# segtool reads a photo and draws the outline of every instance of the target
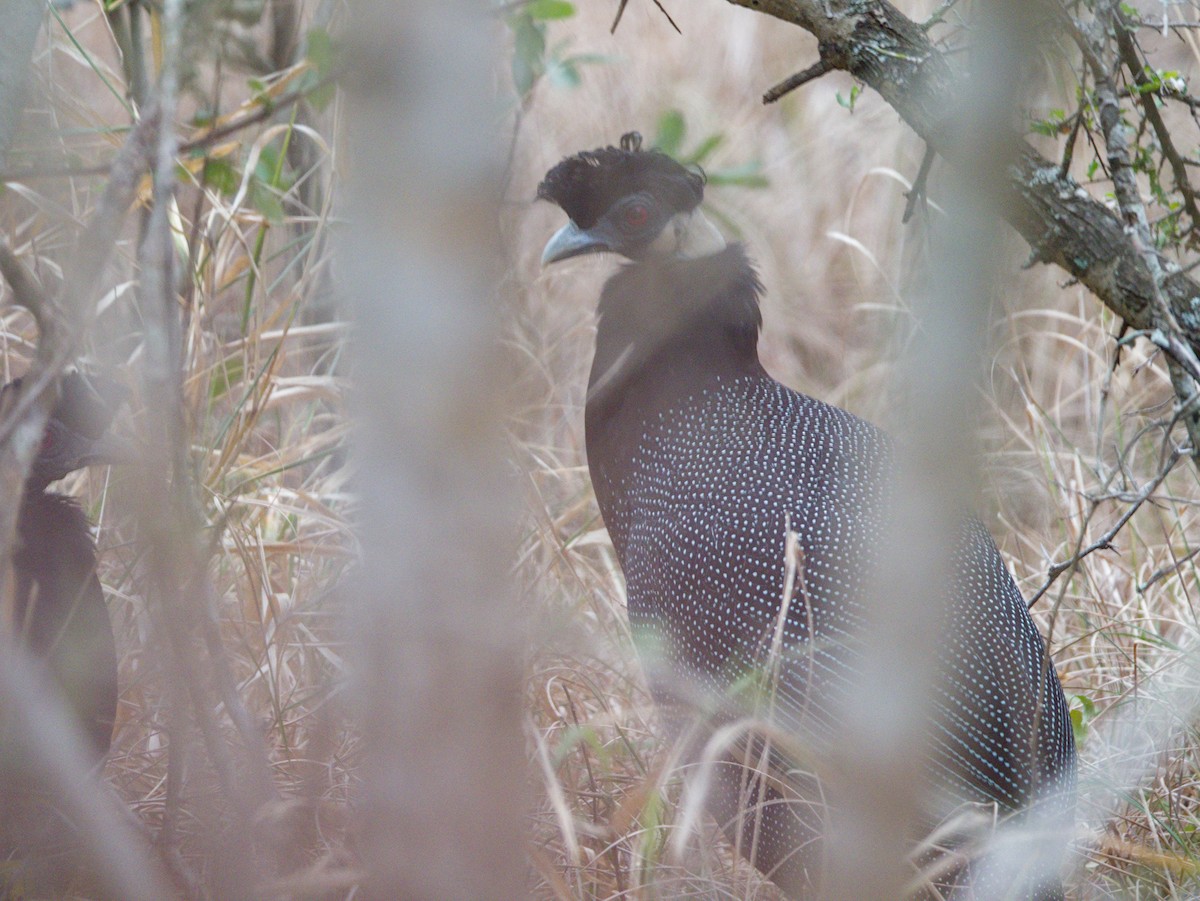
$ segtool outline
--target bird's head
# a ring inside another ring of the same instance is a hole
[[[551,237],[542,254],[543,266],[585,254],[615,252],[635,261],[694,258],[714,254],[725,247],[725,240],[698,208],[703,195],[704,176],[689,170],[662,152],[642,149],[642,137],[635,131],[621,137],[619,146],[586,151],[564,159],[549,171],[537,190],[537,198],[552,201],[564,210],[571,220]]]
[[[99,375],[85,375],[73,370],[64,376],[61,383],[59,399],[47,423],[42,442],[30,474],[30,481],[43,486],[87,466],[128,462],[133,456],[130,445],[108,432],[118,410],[128,397],[128,390],[117,382]],[[19,378],[3,386],[1,393],[5,395],[19,390],[23,380]]]

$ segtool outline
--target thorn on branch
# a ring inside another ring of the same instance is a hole
[[[612,25],[609,32],[614,34],[622,18],[629,0],[620,0],[618,8]],[[654,4],[663,15],[678,34],[682,35],[682,31],[662,4],[661,0],[652,0]]]
[[[958,0],[945,0],[932,15],[918,26],[923,30],[927,32],[934,26],[943,22],[947,13],[957,4]]]
[[[916,177],[911,188],[906,194],[907,201],[902,218],[902,224],[907,224],[914,213],[918,202],[924,205],[927,200],[927,181],[935,155],[932,145],[926,144],[924,155]]]
[[[1029,270],[1040,264],[1046,264],[1054,261],[1047,249],[1051,237],[1051,233],[1048,229],[1043,238],[1036,243],[1030,243],[1030,252],[1026,259],[1021,265],[1021,270]]]
[[[822,59],[802,71],[787,78],[768,90],[763,96],[763,104],[769,104],[775,102],[787,94],[808,82],[817,79],[830,71],[832,67]]]

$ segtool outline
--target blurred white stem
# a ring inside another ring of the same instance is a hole
[[[18,125],[30,69],[30,62],[42,21],[45,5],[41,0],[5,0],[0,6],[0,19],[3,23],[0,33],[0,166],[4,162]]]
[[[174,891],[108,790],[90,771],[91,764],[79,723],[55,691],[50,690],[40,664],[0,632],[0,709],[3,713],[3,733],[0,748],[4,755],[27,764],[36,783],[50,793],[63,816],[72,823],[94,866],[96,874],[112,897],[140,901],[155,901],[175,897]],[[30,785],[24,784],[17,788],[28,791]]]

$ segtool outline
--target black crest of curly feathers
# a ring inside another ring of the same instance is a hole
[[[690,171],[662,151],[642,149],[642,136],[634,131],[621,136],[618,148],[611,146],[583,152],[564,159],[550,170],[537,189],[537,197],[557,203],[579,228],[589,229],[618,199],[645,190],[679,213],[695,209],[702,199],[705,180],[702,174]]]

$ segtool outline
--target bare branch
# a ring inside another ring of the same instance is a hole
[[[1064,573],[1073,573],[1084,559],[1099,550],[1111,549],[1112,542],[1137,511],[1154,493],[1170,473],[1182,455],[1179,451],[1175,451],[1153,479],[1142,488],[1134,498],[1126,500],[1127,506],[1118,521],[1099,538],[1084,549],[1083,544],[1087,521],[1098,505],[1100,499],[1092,499],[1091,510],[1080,530],[1080,536],[1075,550],[1067,560],[1053,564],[1049,568],[1046,580],[1027,602],[1027,607],[1031,609],[1045,594]]]
[[[1162,317],[1156,287],[1173,315],[1188,345],[1200,348],[1200,284],[1182,272],[1166,273],[1159,284],[1140,250],[1128,239],[1121,221],[1052,162],[1013,135],[1020,149],[1007,168],[1007,183],[1000,208],[1007,221],[1029,242],[1035,260],[1054,263],[1078,280],[1135,329],[1153,329]],[[959,120],[962,102],[946,55],[933,45],[923,29],[884,0],[728,0],[733,3],[797,24],[817,37],[822,59],[832,68],[843,69],[876,90],[934,150],[954,164],[967,163]]]
[[[808,82],[816,79],[830,71],[830,67],[822,59],[798,73],[791,76],[768,90],[763,96],[763,104],[774,103],[787,94]]]

